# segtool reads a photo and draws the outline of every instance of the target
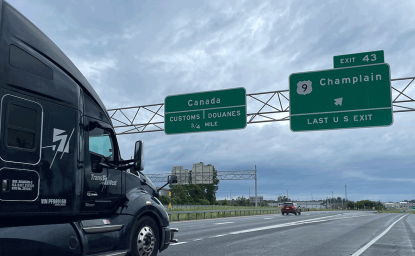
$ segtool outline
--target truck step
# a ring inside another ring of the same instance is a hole
[[[106,253],[93,254],[87,255],[90,256],[122,256],[127,255],[128,251],[126,250],[121,250],[123,251],[117,250],[119,251],[105,252]]]
[[[171,236],[170,243],[178,243],[178,239],[174,239],[174,233],[178,232],[180,230],[177,228],[172,228],[170,229],[171,233]]]

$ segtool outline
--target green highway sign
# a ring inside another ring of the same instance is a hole
[[[289,76],[289,89],[290,129],[293,131],[307,131],[370,127],[381,126],[390,126],[393,122],[393,114],[391,94],[391,87],[390,68],[388,64],[378,64],[355,67],[324,70],[300,73],[294,73]]]
[[[380,63],[384,63],[384,51],[382,50],[378,50],[380,51],[376,51],[359,53],[350,54],[346,55],[334,56],[333,59],[334,68],[339,68],[357,66],[376,64]]]
[[[198,132],[215,131],[237,129],[243,129],[247,126],[246,117],[246,92],[245,88],[234,88],[232,89],[220,90],[178,95],[173,95],[165,97],[165,111],[164,120],[165,126],[164,130],[167,135]]]

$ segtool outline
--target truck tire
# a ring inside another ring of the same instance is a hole
[[[156,256],[158,252],[159,248],[159,233],[157,225],[153,219],[149,216],[145,216],[135,221],[133,228],[133,232],[131,244],[131,256]]]

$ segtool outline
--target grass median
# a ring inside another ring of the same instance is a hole
[[[399,213],[410,214],[415,214],[415,211],[413,210],[405,210],[405,213],[402,211],[404,210],[395,209],[391,209],[389,210],[377,211],[380,213]]]
[[[275,214],[280,213],[279,208],[261,207],[254,208],[252,207],[235,207],[229,206],[231,207],[195,207],[190,209],[188,208],[177,208],[167,211],[170,215],[170,220],[173,221],[189,220],[202,219],[220,218],[240,216],[245,216],[265,214]],[[219,212],[212,212],[198,213],[194,213],[194,211],[221,211]],[[185,211],[190,213],[185,213],[177,214],[174,212],[180,212]]]

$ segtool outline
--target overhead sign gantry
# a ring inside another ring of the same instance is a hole
[[[301,84],[300,94],[296,93],[298,81],[311,81],[309,77],[303,76],[286,90],[263,92],[247,94],[243,97],[238,97],[245,107],[245,116],[241,115],[236,123],[232,123],[235,117],[221,114],[220,118],[217,113],[215,117],[207,121],[200,119],[192,119],[191,115],[187,121],[187,114],[192,112],[191,106],[185,105],[194,105],[196,98],[192,98],[182,101],[175,97],[181,95],[168,96],[165,103],[110,109],[108,111],[116,129],[118,135],[164,131],[168,134],[176,134],[193,132],[226,130],[243,128],[248,124],[295,120],[296,116],[289,116],[290,108],[299,108],[297,114],[307,114],[309,106],[324,108],[327,103],[327,109],[322,112],[337,111],[348,111],[347,122],[343,116],[336,116],[340,119],[331,117],[332,122],[341,120],[349,126],[343,127],[339,125],[323,129],[334,129],[385,126],[392,124],[392,113],[389,113],[388,108],[395,113],[414,112],[415,97],[413,88],[415,77],[397,78],[391,79],[388,64],[372,65],[384,62],[384,55],[383,51],[368,52],[334,56],[333,63],[335,69],[309,72],[312,76],[316,76],[317,80],[311,85],[313,92],[303,95],[311,90]],[[211,94],[206,98],[198,98],[198,107],[202,107],[199,101],[204,99],[204,107],[208,106],[205,99],[209,99],[210,107],[208,111],[219,110],[221,106],[216,105],[217,99],[215,95],[215,105],[211,104],[213,98]],[[302,100],[294,102],[296,97],[289,97],[289,91],[304,99],[313,98],[312,105],[305,105]],[[318,87],[327,91],[320,96],[328,96],[329,101],[323,102],[326,98],[313,97],[315,93],[319,91]],[[331,118],[327,116],[319,116],[317,120],[318,125],[323,124]],[[179,121],[175,123],[170,123],[170,117],[174,114],[179,117]],[[340,89],[340,92],[344,92],[343,97],[330,89]],[[293,124],[299,126],[308,126],[306,118],[303,123]],[[379,116],[378,108],[384,108],[384,114]],[[358,113],[368,108],[375,112]],[[176,104],[185,104],[179,109],[174,109]],[[219,95],[221,103],[227,96]],[[180,121],[180,111],[186,114]],[[299,127],[298,130],[310,130],[306,127]],[[204,94],[210,92],[202,92],[188,95]],[[246,111],[249,100],[250,112]],[[310,127],[315,120],[310,118]],[[239,106],[237,102],[235,106],[231,104],[225,107]],[[394,94],[392,99],[390,96],[391,89]],[[392,86],[385,84],[389,81],[392,82]],[[169,105],[169,96],[173,98]],[[385,97],[390,98],[386,103]],[[336,70],[341,73],[332,73]],[[325,85],[319,85],[320,81]],[[208,109],[204,109],[205,115]],[[324,75],[319,79],[319,75]],[[194,109],[199,111],[203,109]]]

